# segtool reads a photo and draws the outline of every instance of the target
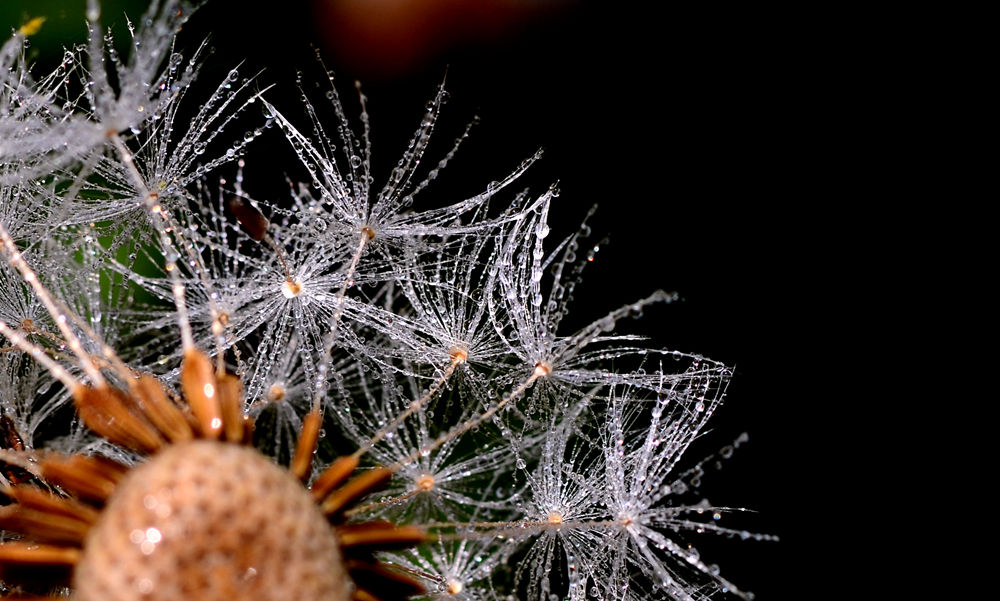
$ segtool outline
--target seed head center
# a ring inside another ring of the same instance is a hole
[[[452,361],[457,364],[463,363],[467,360],[468,356],[468,351],[460,347],[456,346],[451,348],[449,354]]]
[[[286,298],[290,299],[296,297],[302,292],[303,286],[300,282],[289,279],[282,283],[281,288],[282,295]]]
[[[336,537],[306,490],[288,472],[248,447],[202,440],[167,447],[124,477],[86,540],[81,560],[74,574],[75,601],[233,601],[278,601],[285,598],[309,601],[345,601],[349,598],[346,575]]]
[[[276,383],[271,385],[268,391],[268,400],[275,402],[279,402],[283,400],[286,394],[285,386],[279,383]]]
[[[416,479],[416,484],[418,491],[426,492],[430,491],[434,488],[435,480],[433,476],[429,474],[425,474]]]
[[[552,370],[552,368],[550,364],[541,360],[540,362],[536,363],[534,370],[534,375],[537,377],[544,377],[550,374]]]

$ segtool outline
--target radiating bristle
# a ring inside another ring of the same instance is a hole
[[[24,507],[46,512],[50,514],[65,516],[90,524],[95,523],[100,513],[92,507],[70,498],[62,497],[33,486],[15,486],[8,493],[17,503]]]
[[[78,497],[104,504],[113,493],[117,484],[126,471],[125,467],[108,459],[78,455],[45,457],[40,462],[43,478],[62,487]]]
[[[17,451],[24,450],[24,446],[23,441],[12,419],[6,415],[0,415],[0,448],[10,449]]]
[[[352,601],[385,601],[370,592],[364,589],[358,588],[353,591],[352,596]]]
[[[398,527],[389,522],[378,521],[338,526],[337,531],[341,546],[345,548],[352,547],[379,549],[397,549],[410,547],[427,540],[427,535],[423,529],[413,526],[404,526]]]
[[[386,485],[391,478],[392,472],[385,468],[376,468],[353,479],[336,490],[328,496],[321,506],[323,513],[332,519],[337,519],[343,511],[360,498]]]
[[[187,441],[193,439],[193,431],[183,412],[169,399],[161,382],[150,374],[142,374],[137,381],[135,388],[141,406],[145,411],[146,416],[168,440],[175,443]]]
[[[214,365],[206,354],[195,348],[185,351],[181,375],[181,385],[185,398],[197,420],[203,437],[209,439],[219,439],[223,431],[222,407],[220,403]]]
[[[308,478],[312,462],[312,457],[315,450],[322,421],[322,417],[318,410],[313,410],[304,418],[299,439],[297,443],[293,459],[291,463],[290,470],[295,477],[304,483]]]
[[[357,467],[359,463],[359,458],[352,456],[345,456],[337,459],[316,479],[311,488],[314,499],[318,502],[323,501],[330,493],[333,489],[337,487],[349,477]]]
[[[242,383],[238,377],[229,373],[216,374],[218,389],[219,401],[223,417],[225,438],[230,442],[237,443],[243,442],[245,431],[243,416],[243,398]]]
[[[50,588],[68,582],[72,569],[80,561],[81,551],[77,548],[21,542],[7,542],[0,545],[0,579],[6,582],[43,584]]]
[[[244,444],[251,445],[253,444],[254,436],[256,425],[256,420],[253,418],[245,415],[243,421],[244,433],[243,438]]]
[[[384,563],[349,559],[345,562],[349,573],[358,588],[367,591],[371,594],[377,594],[382,600],[401,600],[416,595],[426,593],[423,585],[412,577]]]
[[[14,451],[23,451],[25,448],[22,438],[13,420],[6,415],[0,415],[0,449],[8,449]],[[16,466],[0,460],[0,483],[4,477],[11,484],[19,484],[30,480],[30,474],[21,467]]]
[[[70,545],[76,547],[81,547],[84,539],[90,527],[88,523],[67,516],[49,513],[16,504],[0,507],[0,528],[23,534],[34,541],[49,543]]]
[[[145,453],[153,453],[166,442],[155,427],[147,421],[133,400],[120,390],[106,386],[95,388],[79,386],[73,390],[76,405],[80,417],[90,429],[120,446]]]

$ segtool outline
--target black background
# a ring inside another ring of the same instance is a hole
[[[304,1],[289,0],[256,10],[239,3],[208,2],[184,28],[186,47],[208,34],[213,52],[200,79],[213,84],[241,60],[244,75],[262,69],[261,84],[278,84],[266,95],[294,119],[298,118],[295,70],[302,69],[308,82],[319,78],[310,42],[322,47],[326,64],[336,73],[349,116],[358,114],[351,82],[360,79],[370,103],[377,182],[396,162],[444,72],[451,95],[429,159],[436,162],[474,114],[482,118],[471,139],[424,197],[450,202],[477,192],[542,146],[546,155],[523,179],[537,193],[558,178],[562,193],[552,208],[553,237],[573,232],[592,204],[600,206],[591,222],[594,243],[609,235],[578,291],[566,332],[659,288],[678,291],[683,302],[651,308],[627,330],[647,333],[662,346],[707,355],[736,367],[727,402],[715,416],[715,429],[692,449],[691,463],[748,431],[750,440],[722,471],[706,479],[704,494],[715,504],[753,508],[757,513],[739,518],[739,527],[780,536],[781,543],[695,538],[705,560],[721,565],[723,575],[763,599],[809,598],[811,571],[823,571],[830,521],[818,491],[841,485],[820,458],[832,442],[823,433],[825,387],[834,386],[825,364],[834,322],[827,296],[836,294],[839,274],[831,273],[825,244],[843,189],[830,168],[827,141],[839,124],[839,92],[829,83],[831,56],[811,38],[822,26],[823,16],[709,6],[699,9],[652,9],[637,3],[567,3],[540,17],[516,21],[502,33],[452,43],[402,72],[387,73],[356,57],[380,51],[361,44],[339,55],[323,44],[329,30]],[[278,191],[282,174],[264,175],[286,150],[276,130],[248,155],[247,187]]]

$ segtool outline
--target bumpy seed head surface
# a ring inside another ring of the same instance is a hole
[[[120,484],[86,540],[83,557],[74,574],[75,601],[289,601],[347,601],[347,579],[335,535],[305,489],[289,473],[251,449],[218,442],[196,441],[170,446],[130,472]]]

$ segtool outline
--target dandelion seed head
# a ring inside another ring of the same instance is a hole
[[[280,383],[274,383],[269,387],[267,397],[269,401],[274,402],[279,402],[284,399],[286,394],[286,390],[284,385]]]
[[[416,483],[417,490],[425,492],[431,491],[434,488],[435,482],[434,476],[430,474],[423,474],[417,478]]]
[[[449,350],[449,355],[452,361],[457,364],[465,362],[468,358],[468,351],[464,348],[458,346],[454,346]]]
[[[82,601],[134,601],[140,592],[147,601],[178,601],[194,598],[204,601],[263,601],[273,599],[274,592],[303,601],[346,600],[346,575],[335,536],[309,494],[291,475],[251,449],[223,443],[198,441],[169,447],[129,473],[116,490],[88,536],[74,578],[75,599]]]
[[[285,298],[290,299],[297,297],[303,290],[303,286],[299,281],[287,280],[281,284],[281,293]]]

